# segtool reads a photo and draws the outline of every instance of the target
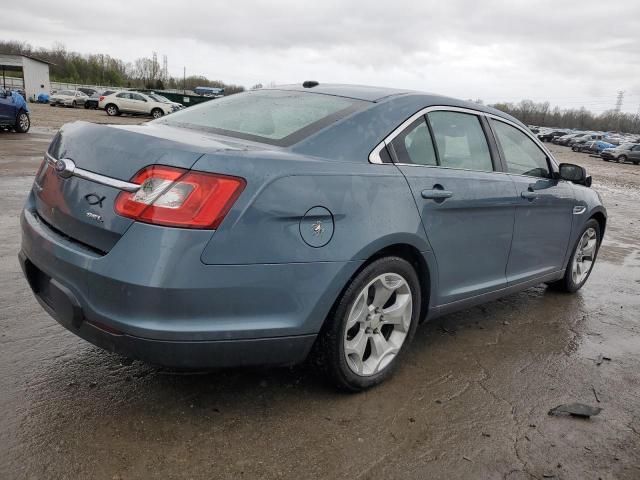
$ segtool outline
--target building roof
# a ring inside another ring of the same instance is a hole
[[[17,58],[21,57],[25,58],[50,65],[56,65],[53,63],[30,55],[18,54],[14,54],[2,52],[0,52],[0,56]],[[0,66],[2,64],[1,60],[0,62]]]

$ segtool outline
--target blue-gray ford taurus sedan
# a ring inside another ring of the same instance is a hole
[[[558,163],[522,123],[496,110],[440,96],[392,89],[307,83],[302,85],[259,90],[210,101],[141,126],[99,125],[81,122],[65,125],[52,141],[37,175],[21,219],[23,236],[20,258],[27,279],[39,302],[58,322],[81,337],[108,350],[173,368],[301,363],[312,350],[331,379],[342,388],[358,391],[383,381],[400,360],[420,322],[545,282],[557,289],[575,293],[589,277],[605,230],[606,212],[583,167]]]

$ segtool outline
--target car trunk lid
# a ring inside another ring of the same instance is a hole
[[[188,169],[208,150],[235,150],[239,147],[186,131],[159,125],[126,126],[102,125],[77,122],[65,126],[55,137],[47,151],[49,160],[44,162],[36,176],[34,191],[36,212],[43,221],[59,233],[100,253],[108,252],[134,221],[116,214],[114,210],[115,199],[122,190],[102,182],[76,176],[65,178],[58,173],[52,163],[61,159],[69,159],[75,164],[75,168],[118,181],[127,182],[139,171],[147,166],[157,164]]]

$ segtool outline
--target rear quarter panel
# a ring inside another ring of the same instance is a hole
[[[195,164],[194,169],[243,176],[247,181],[247,187],[203,252],[202,261],[207,264],[295,263],[302,262],[341,262],[366,259],[380,249],[396,243],[407,243],[425,253],[429,248],[415,203],[405,179],[395,166],[331,161],[300,157],[291,154],[274,152],[271,159],[252,160],[235,157],[204,156]],[[318,205],[330,210],[334,226],[333,237],[324,247],[313,247],[304,242],[300,230],[300,223],[307,211]]]

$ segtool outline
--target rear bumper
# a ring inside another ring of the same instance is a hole
[[[200,256],[212,232],[195,232],[144,225],[135,223],[107,255],[98,255],[61,236],[40,221],[35,213],[27,208],[21,218],[23,238],[19,257],[30,286],[41,305],[60,323],[75,334],[107,350],[165,366],[202,368],[206,367],[298,363],[306,357],[335,299],[361,262],[329,262],[284,264],[206,265],[201,262]]]
[[[205,341],[175,341],[157,340],[129,335],[111,328],[106,325],[93,323],[85,316],[80,302],[69,288],[42,272],[21,252],[18,257],[24,273],[39,303],[62,326],[83,339],[110,352],[151,363],[176,368],[206,368],[263,365],[287,365],[302,362],[308,354],[317,335],[304,335],[280,337],[233,340]]]

